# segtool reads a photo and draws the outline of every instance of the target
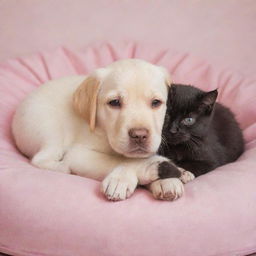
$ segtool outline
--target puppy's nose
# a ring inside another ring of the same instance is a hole
[[[134,128],[130,129],[128,133],[130,138],[134,141],[138,143],[141,143],[146,141],[149,135],[149,133],[148,129],[144,128]]]

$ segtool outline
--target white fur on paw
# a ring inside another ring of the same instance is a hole
[[[195,178],[194,174],[181,168],[178,168],[181,170],[182,174],[180,178],[181,181],[185,184],[195,179]]]
[[[150,184],[150,189],[153,195],[156,199],[164,200],[168,200],[170,201],[175,200],[182,196],[184,192],[184,187],[180,179],[176,178],[170,178],[166,179],[162,179],[155,181]]]
[[[132,195],[137,185],[138,181],[136,175],[132,172],[128,172],[123,168],[119,167],[113,170],[103,181],[101,185],[101,189],[104,194],[108,200],[115,201],[125,200],[126,199]]]

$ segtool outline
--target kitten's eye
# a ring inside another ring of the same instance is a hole
[[[152,100],[151,104],[152,108],[156,108],[160,106],[162,103],[162,101],[157,99],[153,99],[155,100]]]
[[[110,101],[109,100],[108,105],[114,108],[120,108],[121,107],[121,103],[119,99],[115,99]]]
[[[190,126],[194,124],[195,122],[195,118],[189,117],[186,118],[181,121],[182,123],[183,124],[187,126]]]

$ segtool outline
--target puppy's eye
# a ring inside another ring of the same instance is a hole
[[[162,101],[157,99],[153,99],[155,100],[152,100],[151,104],[152,108],[156,108],[160,106],[162,103]]]
[[[116,108],[120,108],[121,107],[121,103],[119,99],[115,99],[108,102],[109,107],[110,106]]]
[[[190,126],[194,124],[195,122],[195,118],[189,117],[185,118],[180,122],[183,124],[187,126]]]

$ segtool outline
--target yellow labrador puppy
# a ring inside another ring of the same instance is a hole
[[[102,181],[102,191],[109,200],[122,200],[128,198],[134,191],[138,184],[148,184],[153,182],[150,188],[157,199],[170,194],[173,199],[183,194],[183,185],[178,178],[165,179],[162,185],[161,181],[152,182],[159,178],[157,167],[160,162],[167,160],[155,154],[158,149],[161,139],[161,132],[166,109],[167,91],[170,81],[168,73],[165,69],[137,59],[128,59],[115,62],[107,67],[98,69],[87,76],[76,76],[50,81],[42,85],[24,100],[17,110],[13,120],[12,130],[17,146],[23,154],[31,158],[31,163],[40,168],[67,173],[71,173]]]

